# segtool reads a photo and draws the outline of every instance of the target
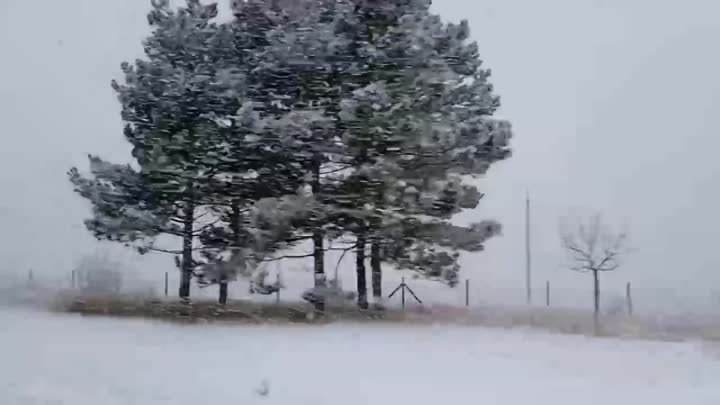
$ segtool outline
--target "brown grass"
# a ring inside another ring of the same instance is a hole
[[[396,308],[360,310],[352,304],[328,307],[323,316],[318,316],[311,305],[303,303],[257,303],[249,301],[233,301],[225,306],[206,301],[195,301],[189,304],[179,302],[127,296],[99,297],[66,295],[58,298],[53,306],[55,310],[86,315],[144,318],[180,322],[228,322],[240,324],[294,323],[303,324],[325,324],[338,321],[351,322],[380,322],[405,325],[449,324],[498,328],[531,328],[555,333],[637,339],[674,341],[692,339],[720,341],[720,320],[714,319],[666,318],[658,319],[622,316],[604,316],[596,327],[593,321],[592,314],[586,311],[555,308],[498,307],[462,308],[448,306],[414,307],[404,311]]]
[[[588,311],[558,308],[506,307],[462,308],[447,306],[435,306],[430,317],[435,322],[449,320],[457,324],[498,328],[531,328],[555,333],[635,339],[671,341],[694,339],[713,341],[720,341],[720,319],[714,318],[672,317],[651,317],[616,315],[606,315],[601,317],[597,325],[593,320],[592,313]]]
[[[321,324],[336,321],[402,321],[405,317],[402,312],[393,310],[379,310],[375,309],[361,310],[354,306],[328,307],[323,316],[319,316],[310,304],[298,303],[256,303],[248,301],[233,301],[223,305],[207,301],[195,301],[188,303],[120,296],[109,297],[65,296],[57,300],[53,306],[55,310],[86,315],[157,319],[169,321],[190,322],[224,321],[245,324],[276,323],[290,323]]]

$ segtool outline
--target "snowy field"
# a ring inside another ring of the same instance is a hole
[[[274,404],[278,405],[455,404],[541,405],[674,404],[720,404],[720,347],[704,343],[667,343],[563,336],[531,331],[434,326],[428,327],[375,325],[287,326],[244,327],[224,325],[179,325],[0,309],[0,404],[109,405],[121,404],[226,405]],[[267,395],[259,395],[267,381]]]

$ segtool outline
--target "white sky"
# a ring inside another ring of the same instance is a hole
[[[463,214],[462,221],[493,217],[504,223],[506,235],[488,244],[486,253],[466,256],[464,269],[471,278],[506,288],[523,288],[524,190],[532,192],[534,272],[538,287],[548,278],[568,288],[585,289],[590,280],[562,269],[563,257],[558,241],[558,217],[568,213],[601,211],[610,223],[628,225],[634,251],[623,268],[605,280],[615,289],[628,280],[643,288],[674,288],[679,294],[707,296],[718,289],[720,262],[714,246],[720,239],[720,193],[716,177],[720,174],[720,162],[714,159],[720,125],[715,121],[720,111],[720,58],[715,50],[720,33],[720,4],[714,1],[625,0],[436,0],[434,8],[448,20],[468,19],[486,65],[493,70],[493,81],[503,101],[502,116],[511,120],[515,128],[514,157],[492,169],[483,184],[487,197],[476,211]],[[47,274],[66,273],[82,254],[92,253],[97,245],[81,223],[90,210],[72,191],[64,173],[73,165],[85,166],[87,152],[120,162],[129,158],[129,146],[124,142],[117,101],[109,83],[120,75],[119,63],[141,55],[140,41],[147,32],[145,16],[149,0],[76,0],[54,1],[0,0],[0,146],[0,272],[21,273],[30,267]],[[128,254],[128,261],[154,272],[174,268],[169,257],[137,259]]]

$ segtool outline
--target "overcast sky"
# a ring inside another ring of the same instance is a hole
[[[462,215],[461,220],[496,218],[505,224],[504,236],[488,244],[486,253],[465,257],[465,273],[490,285],[521,288],[524,271],[524,197],[527,189],[532,197],[534,275],[539,286],[547,279],[571,288],[586,289],[590,280],[562,269],[563,255],[558,242],[558,217],[568,214],[601,212],[609,223],[630,229],[633,252],[624,268],[605,280],[615,289],[630,280],[643,288],[674,288],[677,294],[708,296],[720,287],[720,259],[716,246],[720,238],[719,159],[715,159],[720,111],[720,57],[717,53],[719,3],[712,0],[673,1],[669,0],[435,0],[435,10],[449,20],[467,19],[503,103],[501,114],[515,125],[514,157],[494,167],[482,184],[487,196],[478,209]],[[108,83],[119,76],[119,62],[141,56],[140,40],[148,32],[145,16],[150,0],[0,0],[0,212],[0,271],[19,274],[30,268],[49,274],[67,272],[83,254],[92,253],[97,245],[81,224],[90,208],[72,192],[65,173],[72,165],[86,166],[86,154],[93,152],[115,161],[128,161],[130,149],[123,139],[118,104]],[[173,268],[169,257],[140,259],[128,253],[128,262],[155,272]]]

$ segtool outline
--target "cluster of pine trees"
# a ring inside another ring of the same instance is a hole
[[[97,238],[125,243],[145,252],[158,251],[174,254],[181,273],[179,298],[189,300],[191,280],[220,284],[220,302],[226,302],[228,282],[264,262],[285,257],[314,257],[315,288],[325,289],[325,253],[330,249],[355,252],[358,306],[367,309],[366,262],[369,256],[373,296],[381,297],[382,263],[454,285],[458,279],[460,251],[481,251],[486,240],[499,233],[500,224],[490,220],[463,227],[451,224],[450,217],[464,209],[476,208],[482,195],[470,180],[485,173],[492,163],[509,157],[510,124],[491,117],[500,105],[479,58],[477,44],[470,41],[468,23],[448,24],[430,11],[429,0],[236,0],[231,21],[217,22],[217,6],[190,0],[181,8],[170,7],[168,0],[154,0],[147,19],[153,31],[144,41],[145,58],[121,65],[125,80],[111,83],[121,103],[125,138],[132,146],[132,164],[115,164],[90,155],[90,173],[73,168],[68,174],[76,192],[91,202],[92,215],[85,225]],[[289,254],[295,245],[313,244],[309,255]],[[314,305],[322,311],[324,302],[321,293]],[[177,239],[176,249],[160,248]]]

